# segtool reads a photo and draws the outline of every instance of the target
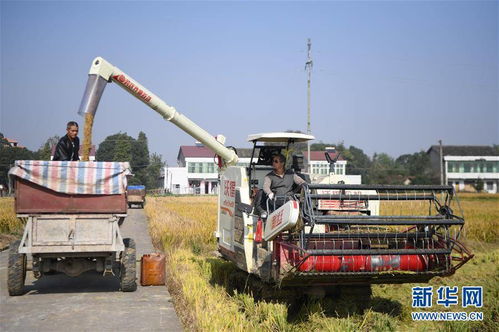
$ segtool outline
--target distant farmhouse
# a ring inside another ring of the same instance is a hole
[[[218,193],[217,182],[218,184],[218,171],[215,158],[215,153],[200,143],[197,142],[195,146],[181,146],[177,158],[178,167],[170,167],[168,166],[164,168],[164,189],[174,194],[214,194]],[[237,149],[237,153],[239,158],[237,166],[248,166],[251,158],[251,149]]]
[[[7,142],[10,147],[25,148],[24,146],[18,144],[18,141],[13,139],[10,139],[6,137],[3,138],[7,141]]]
[[[315,176],[325,175],[329,175],[330,169],[329,163],[326,159],[325,154],[327,152],[332,160],[337,160],[334,166],[334,173],[338,175],[345,175],[347,161],[340,156],[339,157],[335,147],[326,147],[325,151],[310,151],[310,166],[311,170],[310,174],[312,178]],[[306,165],[308,158],[308,153],[306,150],[304,153],[304,162]]]
[[[491,193],[497,193],[499,184],[499,150],[492,146],[443,146],[443,159],[444,183],[452,185],[459,191],[474,191],[482,186],[484,191]],[[440,171],[440,147],[433,144],[427,152],[430,158],[432,167],[437,175]]]

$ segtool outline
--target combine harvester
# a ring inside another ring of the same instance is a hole
[[[307,184],[298,190],[296,195],[276,210],[267,208],[274,203],[261,196],[264,177],[271,169],[272,156],[279,152],[287,156],[287,162],[300,176],[303,159],[293,153],[293,144],[314,139],[313,136],[297,133],[273,133],[250,135],[247,140],[254,144],[250,167],[236,166],[238,159],[236,151],[224,146],[225,140],[223,136],[214,137],[163,101],[128,75],[99,56],[92,63],[80,112],[94,115],[105,86],[109,82],[114,82],[213,151],[218,158],[220,189],[218,200],[218,221],[216,233],[220,253],[244,271],[257,276],[267,283],[306,291],[321,289],[325,291],[339,285],[345,288],[351,286],[369,295],[371,283],[393,283],[426,282],[435,276],[450,276],[473,256],[458,240],[465,222],[452,186],[426,185],[354,185],[334,183],[337,177],[331,174],[318,184]]]

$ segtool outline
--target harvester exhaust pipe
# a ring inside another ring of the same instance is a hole
[[[161,115],[162,117],[171,122],[202,143],[213,151],[224,160],[224,166],[236,165],[238,158],[235,152],[225,146],[211,135],[189,119],[183,115],[176,111],[174,107],[168,105],[162,100],[128,75],[102,58],[98,57],[93,60],[89,73],[89,79],[87,83],[87,87],[80,106],[79,114],[84,114],[87,122],[87,115],[93,119],[105,85],[104,83],[113,81]]]

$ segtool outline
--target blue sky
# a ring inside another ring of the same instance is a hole
[[[213,135],[224,134],[229,145],[247,148],[246,136],[253,133],[289,130],[306,130],[306,40],[311,37],[314,65],[312,76],[312,132],[320,142],[340,142],[359,147],[369,154],[385,152],[393,156],[425,150],[442,139],[444,144],[467,145],[499,144],[498,55],[498,2],[494,1],[286,2],[203,2],[132,1],[56,2],[1,1],[1,77],[0,132],[35,151],[51,136],[64,134],[66,122],[74,119],[84,125],[77,113],[92,59],[96,56],[103,56]],[[111,84],[106,89],[95,119],[94,142],[99,143],[107,136],[121,131],[135,137],[142,130],[148,135],[150,151],[162,154],[169,165],[175,165],[179,146],[194,144],[192,138],[116,86]]]

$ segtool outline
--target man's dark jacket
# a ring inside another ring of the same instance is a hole
[[[55,161],[79,161],[79,138],[76,136],[72,143],[67,135],[64,135],[59,141],[56,147],[53,159]]]

